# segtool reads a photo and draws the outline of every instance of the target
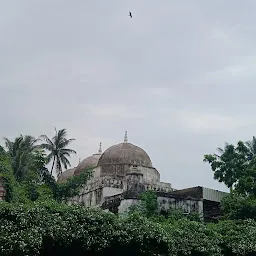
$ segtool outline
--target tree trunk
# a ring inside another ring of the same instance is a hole
[[[53,164],[51,170],[51,176],[52,174],[55,162],[56,157],[54,156]]]
[[[58,172],[57,176],[59,177],[62,173],[62,168],[61,163],[59,158],[57,158],[57,166]]]

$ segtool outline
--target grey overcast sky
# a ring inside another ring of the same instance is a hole
[[[21,133],[37,136],[41,134],[54,135],[54,127],[67,129],[69,137],[77,138],[72,146],[79,154],[72,158],[72,165],[77,165],[78,161],[96,152],[101,140],[105,149],[112,145],[123,141],[124,131],[128,129],[128,138],[130,142],[143,148],[150,156],[154,165],[160,172],[162,181],[171,182],[175,188],[203,185],[212,188],[225,190],[224,186],[213,180],[213,176],[209,166],[202,161],[204,154],[214,152],[217,147],[222,147],[226,141],[232,143],[242,140],[250,140],[256,133],[255,105],[256,83],[256,19],[255,14],[256,0],[220,0],[211,1],[199,0],[131,0],[127,1],[113,0],[74,0],[2,1],[0,7],[0,135],[12,139]],[[132,20],[128,15],[130,10],[133,14]]]

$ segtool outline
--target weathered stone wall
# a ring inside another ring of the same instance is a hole
[[[159,195],[157,199],[159,204],[160,210],[166,212],[170,209],[180,209],[186,213],[197,212],[203,219],[203,201],[201,200],[196,199],[192,198],[175,198],[170,195],[170,197],[169,198],[167,194],[164,196]],[[131,196],[127,196],[129,193],[127,194],[123,193],[105,198],[105,200],[102,206],[103,209],[112,211],[114,209],[115,213],[122,213],[120,214],[127,212],[129,208],[140,201],[138,195],[132,195],[132,191],[128,191],[130,192]]]
[[[98,206],[99,206],[104,202],[104,198],[110,196],[121,193],[123,190],[124,183],[122,179],[119,179],[111,177],[98,177],[100,178],[95,178],[91,180],[88,184],[81,189],[81,191],[80,195],[70,200],[69,204],[74,203],[78,203],[82,204],[87,207]]]
[[[196,212],[203,216],[203,200],[199,200],[194,198],[184,198],[164,197],[160,197],[162,196],[158,197],[158,202],[161,210],[166,211],[167,211],[170,209],[180,209],[186,213]]]
[[[119,194],[123,192],[123,189],[122,188],[112,187],[105,187],[103,188],[103,192],[102,196],[103,194],[103,199],[106,197],[113,196]]]
[[[149,184],[160,182],[160,175],[158,171],[154,168],[150,168],[138,166],[137,169],[138,170],[143,174],[143,179],[145,183],[151,183]],[[134,167],[133,166],[129,169],[132,170]]]
[[[96,167],[93,171],[93,175],[92,179],[88,181],[87,185],[82,188],[79,196],[69,200],[69,204],[74,203],[79,203],[84,205],[87,207],[96,206],[100,205],[104,202],[104,198],[107,197],[122,193],[126,190],[131,190],[130,187],[140,193],[148,189],[156,191],[163,191],[167,192],[172,191],[170,184],[164,183],[159,182],[160,176],[158,172],[155,168],[137,167],[130,165],[111,165],[107,166],[100,166]],[[133,180],[136,178],[128,174],[135,170],[141,173],[140,180]]]
[[[134,205],[138,204],[139,200],[137,199],[125,199],[124,201],[123,199],[118,207],[118,213],[120,214],[128,212],[130,207]]]
[[[170,183],[156,182],[155,183],[151,183],[151,184],[146,183],[144,184],[145,186],[145,190],[150,190],[158,192],[158,191],[161,192],[161,191],[164,192],[172,192],[173,190],[173,189]]]

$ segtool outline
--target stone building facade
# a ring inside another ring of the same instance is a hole
[[[157,169],[153,166],[150,158],[146,152],[141,148],[128,142],[126,131],[124,142],[110,147],[102,153],[101,144],[98,153],[92,155],[86,158],[75,168],[65,171],[59,178],[59,182],[65,182],[65,180],[73,175],[78,175],[89,167],[93,169],[93,176],[83,188],[78,196],[69,200],[68,204],[81,204],[87,207],[98,207],[114,213],[124,213],[133,205],[139,202],[139,195],[143,192],[149,190],[155,191],[157,196],[160,207],[162,211],[166,211],[171,208],[176,209],[182,209],[185,213],[195,212],[199,213],[202,217],[206,217],[206,207],[211,213],[211,207],[214,212],[213,217],[220,215],[219,204],[221,199],[226,193],[199,187],[182,190],[173,189],[171,183],[160,182],[160,174]],[[217,196],[209,198],[205,198],[205,190],[210,194],[216,194]]]

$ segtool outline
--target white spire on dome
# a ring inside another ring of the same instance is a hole
[[[125,131],[124,142],[127,143],[128,141],[127,131]]]
[[[100,142],[98,153],[100,153],[101,155],[102,151],[102,143]]]

